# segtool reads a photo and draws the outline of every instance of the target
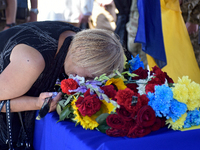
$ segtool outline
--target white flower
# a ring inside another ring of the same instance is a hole
[[[137,89],[138,89],[138,93],[141,95],[146,94],[145,91],[145,89],[146,83],[149,81],[145,79],[141,79],[137,81],[136,82],[138,86]]]
[[[85,83],[85,78],[83,77],[77,76],[79,75],[74,76],[71,74],[70,73],[69,78],[71,78],[78,82],[79,85],[83,83]]]
[[[151,80],[154,76],[152,74],[152,77],[148,71],[148,75],[147,79],[140,79],[137,81],[136,82],[138,86],[137,89],[138,89],[138,93],[141,95],[146,94],[145,89],[147,82]]]

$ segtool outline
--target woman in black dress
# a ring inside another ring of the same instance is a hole
[[[102,74],[105,73],[109,74],[116,70],[122,71],[124,66],[124,51],[119,41],[114,34],[108,31],[98,29],[86,30],[81,31],[80,29],[64,22],[48,21],[43,22],[35,22],[27,23],[16,26],[4,31],[0,32],[0,102],[6,100],[10,100],[10,108],[12,113],[11,118],[12,123],[11,128],[13,129],[12,134],[13,147],[19,147],[21,143],[24,143],[24,138],[23,133],[17,112],[22,112],[22,118],[28,138],[30,143],[32,144],[35,114],[35,110],[40,110],[45,98],[51,96],[54,85],[59,76],[64,73],[67,75],[72,74],[81,76],[87,78],[93,78]],[[10,136],[6,136],[7,128],[5,111],[6,111],[5,105],[4,105],[0,114],[0,134],[2,135],[0,138],[0,149],[7,149],[6,141]],[[53,100],[50,107],[50,111],[55,110],[56,104],[61,96],[60,92]]]

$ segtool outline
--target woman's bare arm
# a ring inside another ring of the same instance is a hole
[[[52,96],[52,93],[50,92],[43,92],[45,93],[41,93],[39,97],[22,96],[11,100],[10,103],[11,112],[17,112],[33,110],[37,110],[41,109],[42,106],[45,98]],[[58,93],[58,95],[54,98],[52,102],[51,101],[50,111],[52,111],[56,109],[57,102],[58,102],[62,95],[62,93]],[[5,109],[5,104],[3,108],[2,107],[2,112],[3,112],[7,111]]]
[[[2,100],[13,99],[19,97],[23,95],[30,89],[33,84],[37,79],[44,69],[45,65],[45,63],[44,59],[40,53],[35,49],[31,47],[24,44],[19,44],[13,48],[10,58],[10,63],[4,70],[0,75],[0,101]]]

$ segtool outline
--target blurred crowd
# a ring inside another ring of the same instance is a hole
[[[54,21],[62,21],[67,22],[83,29],[91,28],[92,29],[97,28],[110,30],[116,33],[125,49],[125,52],[129,60],[133,54],[134,58],[138,53],[145,66],[147,66],[147,61],[146,54],[142,50],[141,44],[134,42],[136,36],[138,25],[138,21],[139,15],[137,5],[137,0],[58,0],[5,0],[0,1],[6,1],[7,6],[4,12],[6,23],[3,31],[17,24],[15,19],[24,19],[24,22],[43,21],[49,20]],[[200,22],[200,0],[179,0],[182,13],[188,32],[190,36],[194,51],[199,66],[200,68],[200,33],[199,35],[200,30],[199,26]],[[26,15],[20,18],[20,16]]]

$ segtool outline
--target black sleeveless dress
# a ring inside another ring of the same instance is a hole
[[[67,37],[65,40],[56,57],[55,56],[57,50],[58,44],[58,40],[61,33],[68,30],[76,32],[80,32],[80,29],[69,24],[63,22],[53,21],[45,21],[43,22],[33,22],[21,24],[4,31],[0,32],[0,73],[5,69],[10,62],[10,55],[14,47],[18,44],[25,44],[30,46],[38,50],[42,55],[45,61],[45,68],[44,70],[28,92],[24,95],[31,96],[39,96],[40,92],[52,91],[55,83],[61,72],[67,52],[67,51],[73,37]],[[35,116],[35,111],[27,111],[22,113],[22,115],[26,132],[31,143],[33,142],[33,136]],[[21,126],[18,115],[17,113],[12,113],[13,140],[15,144],[19,145],[23,142],[23,138]],[[5,113],[0,113],[0,149],[2,150],[4,148],[6,139],[7,139],[6,132],[6,122]]]

